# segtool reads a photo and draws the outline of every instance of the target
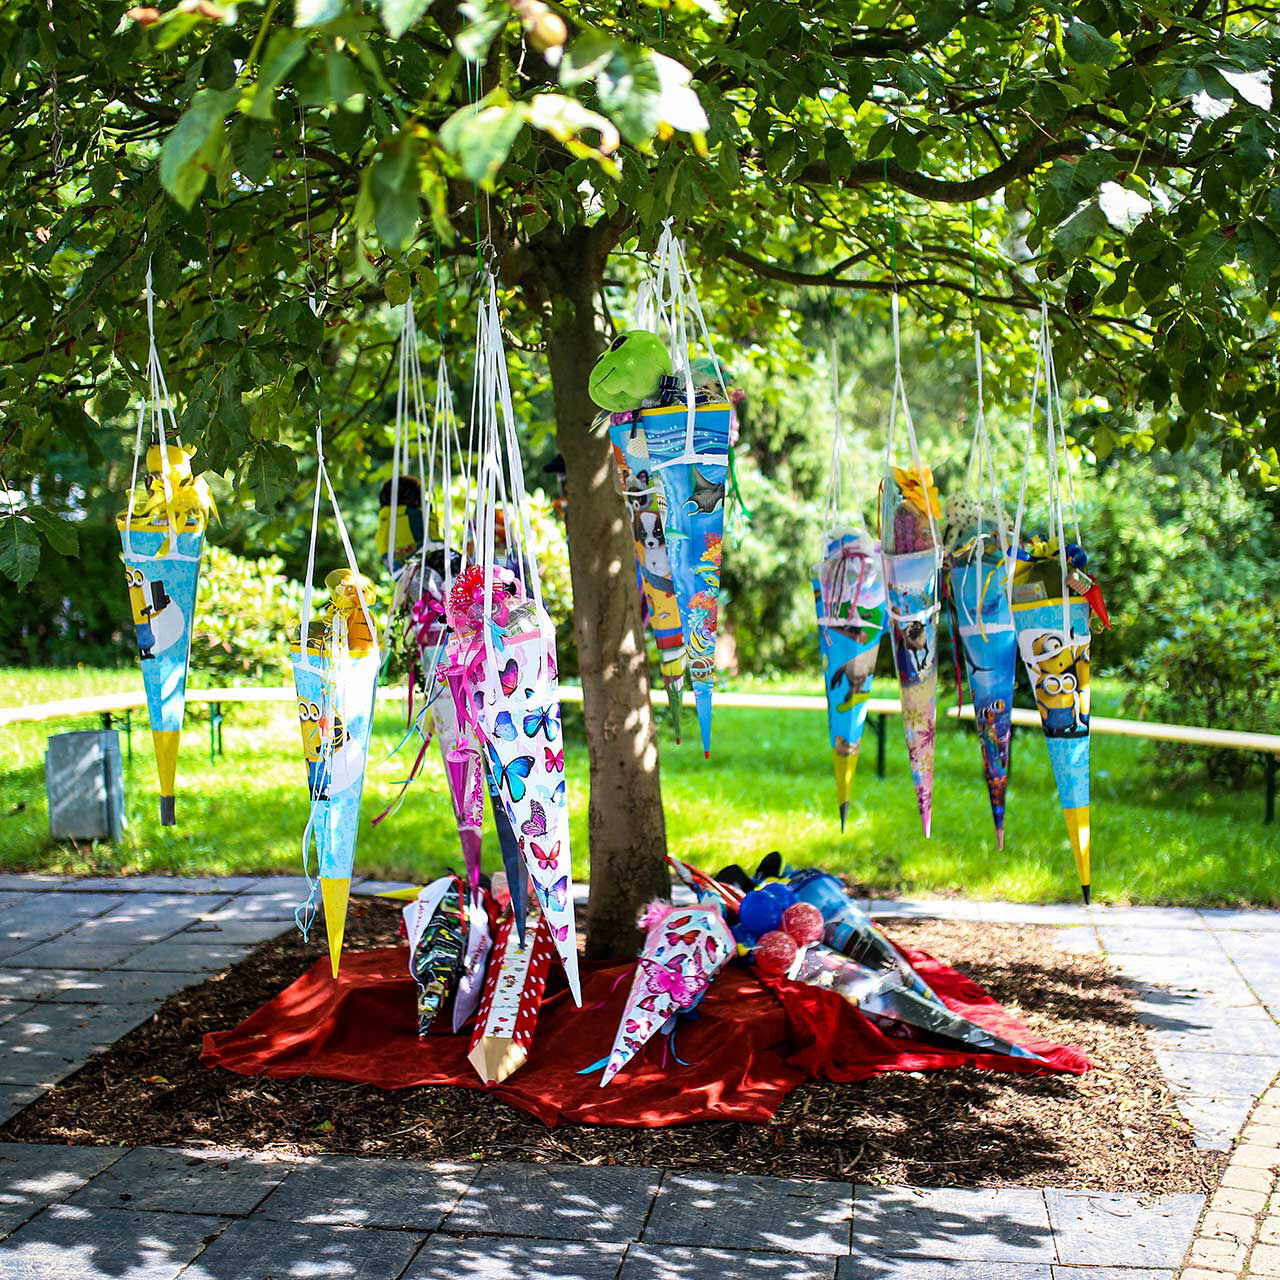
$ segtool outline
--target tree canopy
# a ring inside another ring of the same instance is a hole
[[[383,302],[416,293],[450,333],[465,332],[475,254],[483,241],[511,294],[513,336],[530,344],[563,301],[554,269],[584,246],[599,260],[651,242],[667,216],[684,226],[727,330],[765,364],[794,332],[786,296],[813,285],[843,300],[900,289],[940,340],[962,340],[975,313],[991,350],[993,384],[1022,394],[1032,314],[1047,296],[1079,405],[1076,438],[1102,456],[1122,440],[1177,450],[1196,435],[1216,441],[1225,466],[1274,485],[1280,436],[1280,190],[1270,72],[1280,48],[1273,4],[1094,0],[1073,7],[1025,0],[935,0],[916,6],[858,0],[544,4],[539,0],[303,0],[234,4],[184,0],[167,9],[31,0],[1,14],[6,152],[0,160],[0,461],[8,487],[23,491],[54,449],[96,456],[95,426],[125,422],[146,356],[140,290],[150,261],[159,297],[160,338],[188,437],[264,511],[294,493],[298,450],[318,395],[330,413],[338,463],[360,466],[366,407],[392,363]],[[34,570],[39,534],[65,548],[68,536],[31,505],[4,521],[0,569],[19,579]]]

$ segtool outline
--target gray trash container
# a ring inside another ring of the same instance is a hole
[[[119,840],[124,811],[124,794],[118,731],[112,729],[74,732],[52,736],[48,739],[45,760],[50,832],[52,839]]]

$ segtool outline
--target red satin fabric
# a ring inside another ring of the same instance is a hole
[[[576,1008],[563,987],[544,1002],[528,1063],[492,1092],[550,1126],[563,1121],[636,1127],[662,1127],[706,1120],[768,1121],[790,1090],[808,1077],[852,1082],[882,1071],[938,1069],[966,1065],[1008,1072],[1085,1072],[1091,1065],[1079,1050],[1040,1041],[973,983],[923,953],[903,952],[951,1008],[1047,1059],[1046,1063],[941,1049],[921,1042],[888,1037],[835,994],[731,966],[716,979],[692,1020],[681,1019],[674,1050],[688,1066],[675,1060],[663,1037],[656,1037],[606,1089],[599,1086],[600,1072],[576,1073],[609,1053],[629,988],[630,965],[584,974],[582,1010]],[[415,989],[403,947],[346,955],[336,982],[325,958],[234,1030],[205,1035],[201,1062],[245,1075],[341,1079],[393,1090],[431,1084],[485,1088],[466,1058],[470,1035],[434,1034],[422,1042],[416,1035]],[[450,1018],[442,1013],[437,1025],[447,1029]]]

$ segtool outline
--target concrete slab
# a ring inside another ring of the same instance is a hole
[[[189,975],[118,971],[93,972],[81,969],[44,969],[0,968],[0,997],[11,999],[44,1002],[89,1004],[101,1003],[115,1005],[131,1003],[157,1004],[197,979]]]
[[[638,1238],[645,1225],[661,1179],[658,1170],[625,1167],[506,1164],[485,1165],[479,1169],[466,1193],[446,1219],[444,1230],[455,1233],[482,1231],[508,1236],[625,1241]]]
[[[1189,956],[1206,951],[1210,954],[1217,954],[1219,949],[1218,939],[1200,926],[1193,928],[1171,926],[1166,928],[1126,924],[1099,925],[1097,932],[1107,953],[1112,955],[1133,954],[1171,956]]]
[[[195,941],[176,940],[150,944],[112,966],[115,970],[201,974],[217,972],[239,962],[253,948],[247,945],[218,945]]]
[[[827,1256],[689,1248],[674,1246],[647,1246],[632,1244],[628,1250],[618,1280],[759,1280],[835,1280],[837,1259]]]
[[[0,1275],[7,1280],[174,1280],[226,1223],[226,1219],[143,1213],[56,1205],[43,1211],[0,1244]],[[249,1280],[243,1272],[236,1280]]]
[[[429,1239],[403,1276],[403,1280],[552,1280],[615,1280],[626,1247],[619,1243],[572,1241],[550,1242],[499,1237],[462,1239],[436,1234]]]
[[[258,1216],[301,1224],[388,1227],[427,1232],[437,1230],[467,1189],[479,1166],[474,1165],[349,1157],[326,1157],[297,1163],[259,1209]],[[496,1226],[483,1229],[498,1231]]]
[[[293,1166],[293,1162],[255,1153],[195,1149],[139,1147],[131,1150],[71,1197],[69,1203],[85,1206],[217,1215],[247,1216],[280,1184]]]
[[[2,1143],[0,1147],[0,1234],[7,1234],[45,1207],[61,1201],[120,1158],[120,1152],[111,1148],[79,1148],[38,1144]]]
[[[0,1125],[5,1124],[26,1107],[46,1092],[44,1087],[37,1085],[14,1085],[0,1084]]]
[[[1257,1096],[1270,1084],[1276,1069],[1275,1061],[1269,1057],[1215,1052],[1203,1052],[1180,1049],[1165,1049],[1157,1038],[1153,1044],[1153,1054],[1163,1074],[1177,1093],[1195,1094],[1202,1097]]]
[[[766,1177],[666,1173],[642,1239],[646,1245],[661,1243],[812,1254],[845,1254],[849,1251],[850,1225],[853,1212],[853,1189],[848,1183],[818,1183]]]
[[[202,945],[243,944],[256,945],[287,933],[295,927],[293,920],[245,920],[229,919],[221,923],[200,920],[186,927],[181,933],[174,935],[173,941],[189,942],[196,941]]]
[[[1052,1280],[1050,1264],[1045,1263],[1017,1263],[990,1261],[933,1260],[914,1258],[855,1257],[840,1260],[836,1280]]]
[[[1185,1194],[1142,1199],[1127,1195],[1048,1189],[1044,1194],[1061,1264],[1171,1268],[1178,1268],[1190,1242],[1204,1202],[1204,1196]]]
[[[1041,1191],[1023,1188],[915,1188],[903,1186],[873,1187],[860,1185],[856,1188],[853,1239],[854,1254],[950,1259],[977,1262],[1052,1262],[1056,1260],[1049,1218]]]

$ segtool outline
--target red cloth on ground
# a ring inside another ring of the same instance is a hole
[[[1091,1065],[1079,1050],[1041,1041],[972,982],[921,952],[903,951],[927,982],[957,1012],[1046,1058],[1046,1063],[939,1048],[916,1041],[887,1037],[840,996],[780,979],[765,984],[754,971],[732,965],[716,978],[692,1020],[681,1019],[674,1050],[688,1065],[674,1061],[663,1037],[655,1037],[607,1088],[599,1087],[600,1072],[577,1074],[610,1050],[630,985],[631,965],[584,974],[582,1010],[575,1007],[565,989],[548,998],[542,1009],[529,1061],[493,1093],[551,1126],[563,1121],[638,1127],[662,1127],[711,1119],[763,1122],[772,1116],[789,1091],[808,1077],[851,1082],[887,1070],[925,1070],[968,1065],[1003,1071],[1083,1073]],[[339,1079],[395,1089],[434,1084],[486,1088],[466,1057],[470,1033],[416,1037],[416,992],[403,947],[346,955],[336,982],[324,958],[234,1030],[206,1034],[200,1060],[245,1075]]]

